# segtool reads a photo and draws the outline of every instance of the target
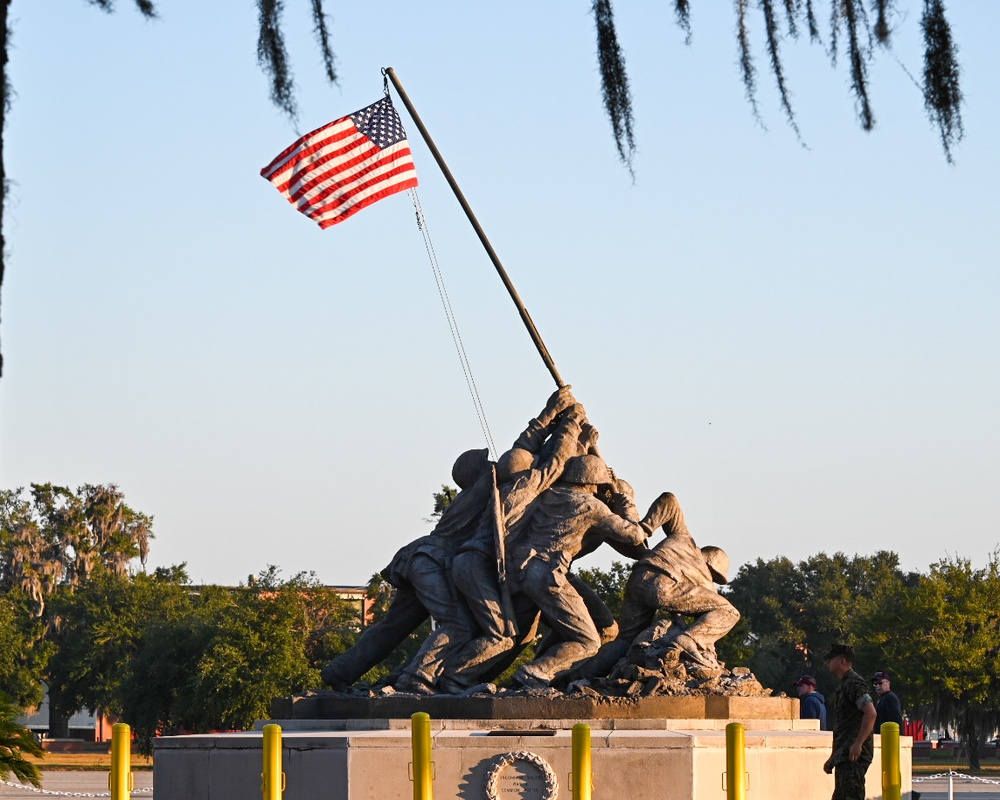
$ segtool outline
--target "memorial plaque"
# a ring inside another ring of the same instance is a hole
[[[486,800],[556,800],[558,793],[558,783],[556,775],[549,764],[538,755],[527,751],[515,751],[496,756],[484,778],[484,793]]]

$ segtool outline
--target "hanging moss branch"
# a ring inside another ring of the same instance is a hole
[[[893,12],[894,0],[874,0],[876,15],[876,21],[874,29],[876,41],[883,45],[887,45],[890,39],[891,31],[888,21]]]
[[[690,46],[692,34],[690,16],[690,4],[689,0],[675,0],[675,13],[677,24],[685,33],[685,44]]]
[[[259,20],[258,63],[271,80],[270,99],[294,121],[297,117],[297,108],[294,96],[294,87],[287,54],[281,29],[281,16],[283,12],[283,3],[279,0],[258,0]]]
[[[334,55],[330,45],[330,39],[326,21],[326,16],[323,9],[323,0],[311,0],[314,25],[314,34],[320,47],[327,79],[331,84],[335,84],[337,80],[334,63]]]
[[[154,3],[150,0],[134,0],[136,7],[142,14],[148,18],[155,18],[157,15]],[[87,0],[90,4],[95,6],[108,13],[114,13],[114,0]]]
[[[797,125],[791,105],[780,57],[779,45],[780,35],[777,26],[772,0],[759,0],[764,17],[768,51],[772,70],[779,92],[782,107],[785,111],[789,123],[801,143],[801,134]]]
[[[796,18],[801,8],[801,0],[784,0],[784,5],[789,35],[794,38],[798,38],[798,31]]]
[[[867,57],[862,48],[861,37],[867,18],[861,0],[842,0],[845,24],[848,35],[848,53],[849,57],[852,89],[859,103],[858,116],[864,130],[869,131],[873,129],[875,121],[868,94]]]
[[[813,0],[805,0],[804,7],[805,16],[811,42],[816,43],[821,41],[818,25],[813,6]]]
[[[756,68],[753,62],[748,28],[747,24],[748,0],[736,0],[737,22],[737,39],[739,50],[739,63],[747,100],[751,107],[752,113],[756,121],[766,130],[765,126],[761,117],[756,97]]]
[[[839,36],[841,21],[841,11],[840,4],[841,0],[831,0],[831,9],[830,24],[831,34],[829,54],[831,60],[831,64],[836,68],[839,46]]]
[[[924,10],[921,22],[925,45],[924,88],[925,106],[931,119],[939,128],[942,144],[949,163],[953,163],[951,151],[953,146],[964,137],[964,131],[960,111],[962,96],[959,85],[960,69],[957,59],[957,49],[952,39],[950,26],[947,21],[942,0],[925,0]]]
[[[610,119],[619,157],[633,175],[632,162],[635,151],[633,131],[633,116],[630,91],[625,67],[624,56],[618,43],[610,0],[594,0],[593,9],[597,31],[598,60],[602,79],[602,88],[604,105]]]

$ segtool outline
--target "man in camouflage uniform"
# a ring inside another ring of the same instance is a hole
[[[833,753],[824,765],[824,771],[835,774],[835,790],[831,800],[865,800],[865,774],[873,759],[874,742],[873,734],[876,712],[869,690],[868,682],[853,669],[854,648],[844,644],[833,644],[824,659],[828,669],[840,679],[835,698],[835,719],[833,727]]]

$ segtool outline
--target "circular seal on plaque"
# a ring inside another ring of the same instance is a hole
[[[485,800],[556,800],[558,793],[558,781],[555,773],[547,762],[537,754],[527,751],[513,751],[495,756],[491,765],[484,778]]]

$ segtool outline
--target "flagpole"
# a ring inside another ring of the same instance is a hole
[[[427,145],[478,236],[516,307],[521,318],[538,352],[558,387],[565,385],[556,367],[529,314],[492,246],[462,192],[403,88],[392,67],[382,69],[383,75],[391,81],[393,85]]]

